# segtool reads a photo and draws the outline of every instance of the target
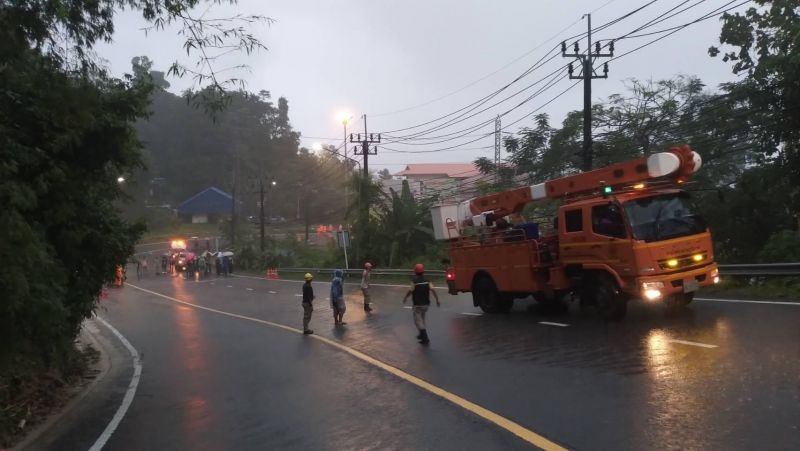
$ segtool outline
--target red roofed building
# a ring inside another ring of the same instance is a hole
[[[451,198],[460,198],[460,188],[471,183],[481,175],[477,167],[472,163],[417,163],[407,165],[405,169],[394,174],[395,180],[384,180],[384,189],[393,188],[396,192],[401,189],[402,180],[408,180],[411,189],[416,198],[435,196]]]
[[[428,180],[436,178],[465,179],[478,175],[480,170],[472,163],[420,163],[407,165],[404,170],[393,175],[404,177],[410,180]]]

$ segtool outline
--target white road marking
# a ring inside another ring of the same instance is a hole
[[[483,316],[483,314],[482,313],[470,312],[461,312],[462,315],[475,316]]]
[[[552,326],[563,327],[568,327],[569,325],[570,324],[552,322],[542,321],[540,321],[539,324]]]
[[[101,434],[89,450],[90,451],[100,451],[107,442],[125,415],[133,400],[141,377],[142,367],[138,352],[124,336],[115,328],[101,317],[97,316],[97,320],[110,330],[123,344],[132,356],[134,369],[132,378],[122,402],[109,423]]]
[[[404,309],[411,309],[414,307],[410,306],[403,306]]]
[[[249,288],[249,287],[245,289],[248,291],[252,291],[255,289],[251,288]]]
[[[383,370],[403,380],[444,399],[514,434],[523,440],[541,449],[557,451],[567,451],[563,447],[509,419],[409,373],[343,344],[320,335],[309,335],[306,339],[319,341],[347,353],[356,358]],[[132,284],[128,285],[141,291],[193,308],[215,313],[226,316],[262,324],[294,333],[299,335],[303,334],[302,330],[281,324],[211,308],[191,303],[156,292],[139,287]]]
[[[228,285],[225,287],[229,288],[232,288],[232,285]]]
[[[728,299],[706,298],[694,298],[694,300],[700,301],[715,302],[738,303],[762,304],[783,305],[787,305],[800,306],[800,302],[792,302],[770,301],[742,300],[734,299]]]
[[[297,297],[301,297],[304,295],[300,294],[296,294],[293,296]]]
[[[716,348],[719,346],[708,344],[702,343],[683,340],[673,339],[668,339],[667,341],[669,342],[682,344],[701,347],[706,348]]]
[[[277,292],[275,291],[270,291],[272,290],[268,291],[268,293],[273,294],[277,294]]]

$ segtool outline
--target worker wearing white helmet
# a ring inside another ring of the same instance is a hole
[[[370,276],[372,265],[370,262],[366,262],[364,266],[364,270],[362,274],[361,285],[360,285],[364,298],[364,310],[368,313],[372,311],[371,303],[371,299],[369,291],[370,285]]]

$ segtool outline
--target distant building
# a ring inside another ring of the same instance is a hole
[[[181,220],[186,223],[217,223],[222,216],[229,215],[231,212],[233,201],[232,196],[215,187],[210,187],[196,194],[178,205],[177,210],[178,215]]]
[[[471,188],[474,183],[481,175],[477,167],[472,163],[420,163],[407,165],[404,170],[394,174],[395,180],[383,180],[384,189],[392,188],[397,191],[401,190],[402,180],[408,180],[410,189],[416,198],[425,198],[434,196],[459,201],[466,199],[464,194],[472,189],[465,190],[464,188]]]

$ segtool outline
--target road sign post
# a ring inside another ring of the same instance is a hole
[[[337,241],[337,245],[344,250],[345,264],[345,269],[349,269],[348,257],[347,252],[347,248],[349,247],[350,243],[349,231],[343,230],[345,231],[337,231],[336,233]]]

